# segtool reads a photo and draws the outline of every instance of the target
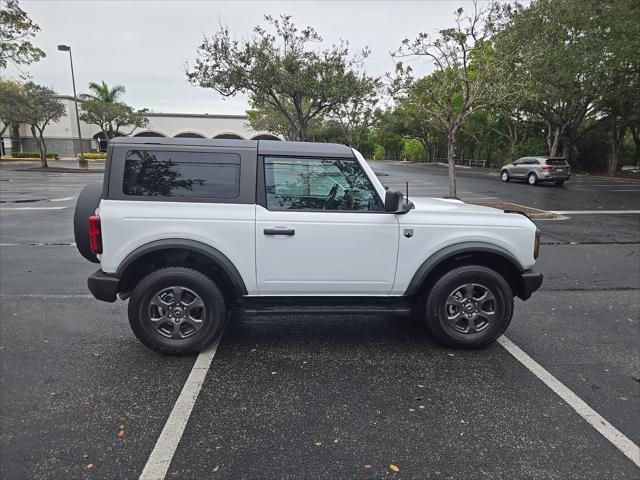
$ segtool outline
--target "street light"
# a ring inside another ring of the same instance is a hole
[[[69,53],[71,69],[72,81],[74,97],[75,108],[77,125],[79,142],[80,150],[80,155],[79,164],[80,168],[84,169],[88,169],[88,163],[84,156],[82,140],[80,125],[78,105],[78,101],[76,91],[73,64],[72,58],[71,47],[67,45],[58,45],[57,48],[58,50],[63,52],[68,51]]]

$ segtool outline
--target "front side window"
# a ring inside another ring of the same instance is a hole
[[[338,159],[267,157],[265,161],[265,175],[267,208],[271,210],[310,210],[355,211],[383,211],[382,205],[373,187],[360,166],[355,160]]]
[[[131,150],[126,154],[123,182],[123,194],[133,196],[178,197],[197,198],[210,198],[231,199],[238,198],[240,190],[240,158],[237,154],[205,152],[177,152],[142,150]]]

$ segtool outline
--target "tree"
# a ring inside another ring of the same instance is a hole
[[[251,103],[251,109],[246,112],[248,116],[249,123],[252,128],[257,131],[267,131],[281,135],[287,140],[296,140],[296,132],[286,116],[283,116],[280,111],[270,104],[265,104],[261,105],[252,100]],[[294,115],[294,108],[290,101],[285,98],[282,102],[283,107],[289,110],[290,115]]]
[[[79,118],[86,123],[96,125],[101,129],[104,139],[108,140],[120,135],[130,135],[138,128],[142,128],[148,125],[148,120],[144,115],[146,109],[137,111],[120,100],[121,95],[126,92],[125,87],[119,84],[111,88],[103,80],[100,84],[93,82],[89,83],[89,88],[93,93],[81,95],[81,104],[82,112]],[[127,128],[126,132],[120,131]]]
[[[429,161],[435,161],[439,156],[439,150],[444,141],[446,145],[446,131],[438,120],[431,115],[433,106],[430,95],[423,93],[427,90],[420,85],[428,80],[424,78],[415,82],[415,86],[407,89],[406,96],[398,99],[396,107],[386,118],[388,128],[408,139],[415,139],[421,143]]]
[[[11,93],[12,111],[7,114],[9,122],[25,123],[30,126],[31,133],[39,151],[42,167],[48,167],[46,156],[46,146],[44,138],[44,132],[49,123],[59,120],[65,113],[65,107],[63,103],[55,97],[55,92],[50,88],[36,84],[32,82],[28,82],[22,86],[22,88]]]
[[[563,157],[570,158],[572,148],[585,131],[581,128],[590,121],[597,114],[594,103],[597,93],[594,82],[594,73],[599,67],[603,55],[601,32],[598,32],[601,19],[600,15],[602,3],[597,0],[536,0],[528,8],[515,10],[507,27],[495,37],[496,52],[501,64],[501,71],[513,72],[515,90],[526,112],[541,119],[547,125],[547,140],[550,156],[557,156],[561,149]]]
[[[251,94],[253,106],[268,107],[282,117],[281,123],[289,123],[294,139],[303,141],[307,139],[310,122],[339,105],[349,103],[357,90],[360,80],[357,70],[361,67],[362,61],[368,54],[368,49],[357,55],[351,56],[348,44],[343,42],[321,51],[309,49],[309,44],[321,42],[322,38],[313,28],[307,27],[299,31],[288,15],[283,15],[278,19],[265,15],[266,22],[276,31],[273,35],[257,25],[252,37],[242,41],[234,40],[228,28],[224,27],[211,37],[204,39],[198,50],[199,55],[192,70],[187,67],[187,78],[193,84],[213,89],[226,97],[242,93]]]
[[[0,0],[0,68],[6,68],[9,61],[17,66],[30,64],[40,59],[45,56],[45,52],[34,46],[30,41],[40,29],[38,25],[34,23],[20,7],[17,0]]]
[[[378,101],[377,94],[380,84],[379,80],[367,76],[363,74],[355,85],[355,88],[351,98],[346,102],[335,105],[331,110],[328,117],[339,124],[344,133],[344,143],[355,148],[357,151],[361,149],[366,140],[371,128],[375,126],[376,120],[379,116],[376,108]]]
[[[103,80],[100,84],[93,82],[89,82],[89,89],[93,92],[90,94],[82,94],[80,97],[85,100],[97,100],[106,103],[117,103],[122,95],[127,92],[123,85],[117,85],[113,87],[109,87]]]
[[[420,33],[415,40],[405,39],[398,51],[394,54],[394,58],[413,57],[426,57],[432,61],[436,70],[419,84],[413,81],[410,69],[398,61],[397,70],[401,80],[398,84],[404,85],[404,90],[411,89],[429,97],[427,113],[439,122],[447,135],[447,155],[449,179],[449,196],[456,197],[455,161],[456,157],[456,138],[468,115],[474,111],[492,104],[506,94],[493,82],[494,74],[490,55],[484,55],[482,51],[488,43],[496,21],[501,11],[495,4],[491,4],[488,9],[479,9],[475,0],[472,13],[468,17],[460,7],[455,13],[455,27],[441,30],[436,38],[426,33]]]
[[[611,177],[616,174],[622,147],[629,134],[637,131],[640,124],[640,59],[638,53],[640,49],[640,4],[627,0],[617,0],[603,4],[598,14],[599,19],[597,28],[604,51],[601,60],[601,67],[596,70],[595,82],[598,93],[595,105],[608,129],[609,134],[610,154],[608,160],[608,173]],[[636,142],[636,162],[638,155]]]
[[[0,137],[2,137],[7,129],[14,123],[13,116],[21,98],[22,86],[19,82],[0,78],[0,122],[2,123],[0,131]]]

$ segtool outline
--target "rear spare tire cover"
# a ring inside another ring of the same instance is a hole
[[[89,240],[89,224],[88,220],[89,216],[95,215],[95,211],[98,207],[101,199],[103,185],[101,181],[86,186],[79,195],[74,214],[74,228],[75,242],[78,250],[83,257],[94,263],[99,263],[99,260],[95,254],[91,252]]]

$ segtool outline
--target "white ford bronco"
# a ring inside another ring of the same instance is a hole
[[[88,288],[97,299],[109,302],[128,299],[129,322],[138,339],[153,350],[168,354],[191,354],[204,348],[222,334],[229,311],[266,314],[311,313],[321,314],[384,313],[411,315],[423,323],[438,341],[453,347],[478,348],[493,342],[506,330],[512,318],[514,295],[526,300],[542,284],[542,275],[532,270],[539,249],[539,231],[525,214],[468,204],[455,199],[413,198],[407,202],[400,192],[388,192],[359,152],[343,145],[295,142],[121,137],[109,142],[103,183],[87,185],[78,199],[73,223],[79,253],[102,267],[88,279]]]

